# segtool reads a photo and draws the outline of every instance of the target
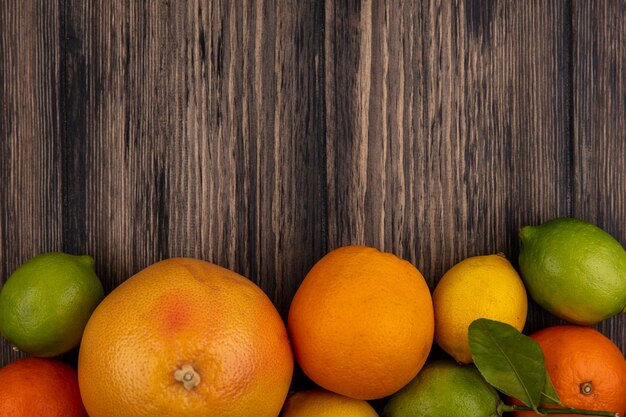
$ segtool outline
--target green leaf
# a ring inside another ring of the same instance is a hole
[[[549,404],[564,406],[561,401],[556,391],[546,370],[545,375],[545,383],[542,391],[541,396],[540,404],[544,405]]]
[[[546,371],[543,353],[539,345],[531,338],[522,334],[513,327],[507,324],[487,319],[477,319],[469,327],[469,344],[474,363],[486,380],[494,387],[502,392],[519,400],[536,411],[542,399],[542,393],[545,389]],[[554,394],[547,388],[546,399]]]

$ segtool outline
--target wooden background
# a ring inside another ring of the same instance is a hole
[[[293,294],[310,267],[327,251],[345,244],[365,244],[396,253],[417,265],[432,287],[447,269],[465,257],[502,251],[515,262],[519,248],[517,233],[522,226],[569,214],[596,223],[626,245],[626,0],[519,1],[229,0],[185,1],[3,0],[0,4],[0,276],[2,283],[18,265],[42,251],[60,251],[91,254],[107,291],[152,262],[175,256],[199,257],[232,269],[260,284],[285,317]],[[626,317],[617,317],[596,326],[626,351]],[[560,322],[532,303],[526,331]],[[0,352],[1,365],[19,357],[3,339]]]

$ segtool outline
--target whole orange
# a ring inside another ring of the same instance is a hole
[[[63,362],[53,359],[31,358],[17,360],[0,369],[0,415],[4,417],[88,417],[81,400],[78,384],[76,370]]]
[[[270,300],[260,288],[246,278],[224,268],[195,259],[177,258],[159,262],[141,271],[114,289],[95,310],[86,327],[80,349],[78,367],[80,391],[90,417],[164,417],[168,416],[203,417],[277,417],[288,392],[293,370],[293,356],[284,323]]]
[[[530,335],[541,347],[544,353],[547,371],[563,405],[580,409],[616,412],[623,416],[626,411],[626,363],[620,350],[611,340],[592,328],[572,325],[561,325],[544,328]],[[516,412],[514,417],[528,417],[538,415],[532,412]],[[560,414],[566,417],[575,417],[579,414]]]
[[[392,394],[411,381],[422,367],[432,346],[434,327],[433,305],[429,289],[422,275],[414,266],[392,254],[361,246],[346,246],[330,252],[315,264],[299,287],[291,303],[288,319],[288,326],[297,360],[306,375],[323,388],[356,399],[376,399]]]
[[[318,388],[305,391],[296,392],[289,396],[283,408],[282,417],[379,417],[374,408],[368,402],[347,397]]]

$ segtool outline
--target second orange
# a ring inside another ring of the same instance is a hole
[[[412,264],[393,255],[363,246],[346,246],[330,252],[314,265],[295,294],[288,316],[288,326],[297,360],[306,375],[323,388],[350,397],[360,399],[376,399],[392,394],[409,382],[423,366],[432,346],[434,327],[433,305],[429,289],[422,275]]]

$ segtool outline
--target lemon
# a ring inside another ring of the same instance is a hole
[[[496,390],[486,382],[474,365],[462,365],[445,360],[440,360],[427,363],[414,379],[397,393],[391,396],[383,411],[383,417],[494,417],[502,415],[502,403]]]
[[[522,280],[508,260],[503,255],[491,255],[470,257],[460,262],[447,271],[438,283],[433,294],[433,301],[435,317],[435,341],[444,350],[460,363],[471,363],[472,359],[468,339],[468,327],[476,319],[485,318],[510,324],[521,332],[525,324],[528,304],[526,292]]]
[[[288,398],[283,409],[282,417],[335,417],[339,416],[344,417],[378,417],[378,415],[372,406],[364,400],[353,399],[345,396],[321,389],[314,389],[295,393]]]
[[[85,326],[92,312],[105,295],[101,282],[94,272],[94,260],[88,256],[78,256],[57,252],[51,252],[36,256],[19,267],[8,279],[0,292],[0,333],[17,348],[32,355],[46,357],[56,356],[70,350],[79,344]]]
[[[606,232],[592,224],[574,218],[559,218],[547,222],[539,226],[527,226],[521,229],[520,236],[522,243],[519,259],[520,271],[530,295],[541,307],[558,317],[573,323],[583,325],[591,325],[610,317],[624,312],[626,305],[626,252],[619,242]]]

